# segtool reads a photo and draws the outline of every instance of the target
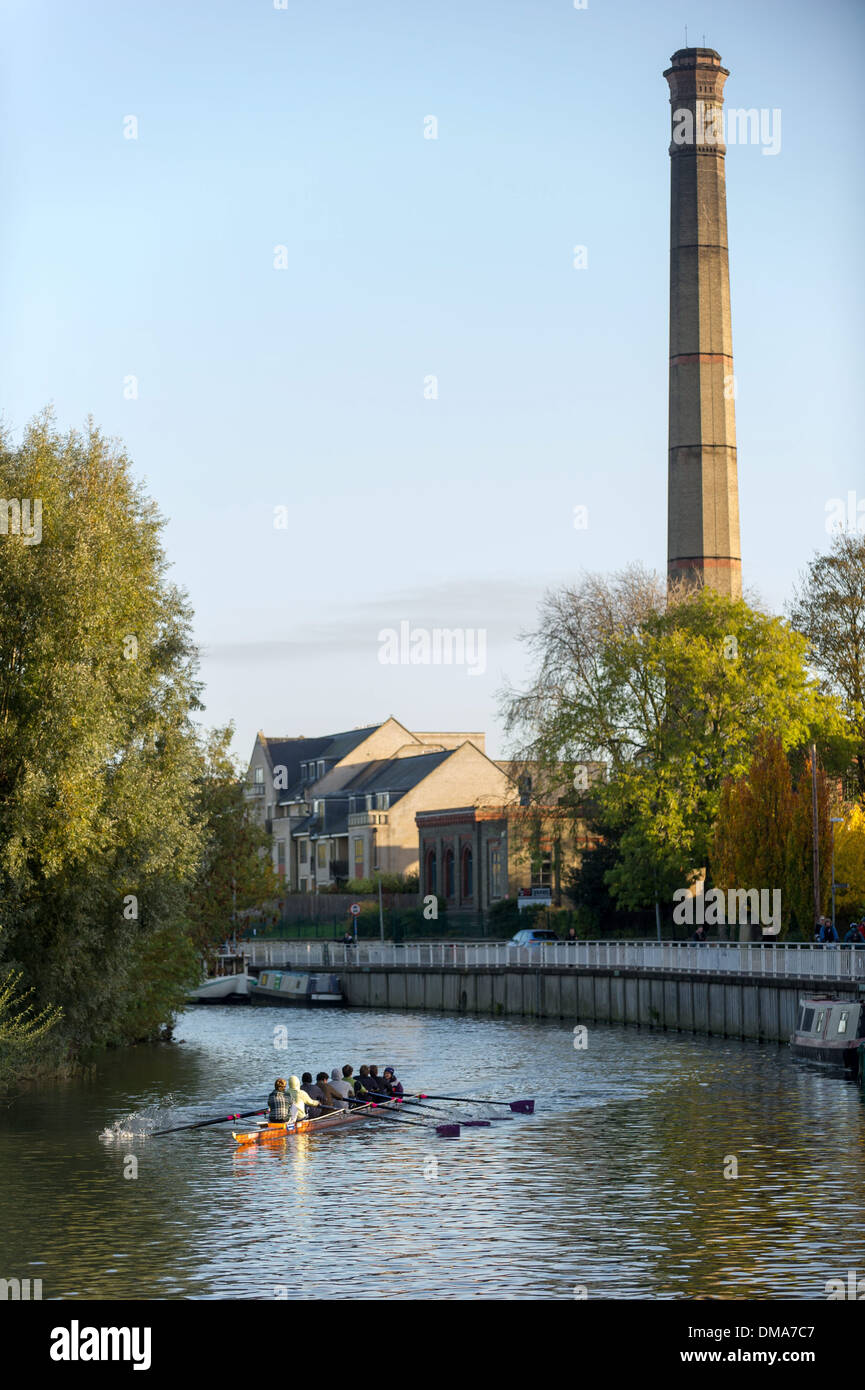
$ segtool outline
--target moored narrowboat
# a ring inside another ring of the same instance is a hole
[[[328,973],[268,969],[260,972],[253,986],[252,996],[254,1000],[305,1005],[331,1005],[343,1003],[343,996],[338,976]]]
[[[795,1056],[856,1075],[859,1067],[859,1047],[865,1036],[865,1003],[850,997],[813,996],[801,998],[795,1031],[790,1040],[791,1049]]]

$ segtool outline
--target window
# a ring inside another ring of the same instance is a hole
[[[489,847],[489,890],[490,900],[500,899],[504,896],[502,866],[502,849],[500,843],[491,843]]]
[[[325,771],[325,762],[322,760],[318,760],[318,778],[323,778]]]
[[[364,877],[363,868],[364,870],[364,842],[362,838],[355,838],[353,843],[354,845],[354,857],[355,877],[360,878]]]
[[[839,1035],[847,1033],[847,1026],[849,1015],[849,1010],[843,1010],[840,1015],[837,1031]]]
[[[444,891],[445,897],[449,899],[454,897],[454,854],[452,849],[448,848],[445,852],[444,857]]]
[[[548,842],[542,842],[532,860],[531,887],[550,887],[552,883],[552,848]]]
[[[263,785],[264,779],[264,770],[261,766],[254,769],[254,783],[257,785]]]
[[[322,841],[317,844],[317,865],[319,869],[326,869],[328,862],[328,847],[326,842]]]
[[[387,810],[389,807],[389,793],[377,793],[375,798],[376,810]]]
[[[803,1006],[802,1011],[802,1017],[800,1023],[800,1031],[810,1032],[814,1017],[814,1009]]]
[[[309,844],[308,840],[304,839],[299,841],[299,863],[305,866],[308,862],[308,854]]]
[[[285,873],[285,843],[282,839],[277,842],[277,872],[283,877]]]
[[[373,801],[374,799],[372,795],[368,794],[365,797],[365,809],[368,811],[373,809]]]
[[[425,880],[425,884],[427,892],[433,894],[437,893],[437,857],[435,849],[429,849],[426,857]]]
[[[825,1017],[825,1010],[821,1010],[818,1014],[815,1030],[818,1034],[822,1034],[823,1025]]]
[[[471,899],[473,895],[473,853],[471,848],[466,846],[462,853],[462,875],[461,896],[465,899]]]

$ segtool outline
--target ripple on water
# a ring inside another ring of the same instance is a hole
[[[0,1117],[0,1182],[18,1219],[5,1241],[7,1268],[40,1264],[45,1298],[571,1298],[584,1285],[590,1298],[681,1298],[700,1293],[742,1298],[823,1298],[825,1280],[865,1266],[860,1175],[865,1144],[862,1100],[854,1085],[797,1067],[783,1048],[603,1026],[590,1028],[588,1048],[576,1051],[570,1024],[363,1011],[316,1012],[212,1006],[185,1014],[183,1046],[133,1050],[107,1059],[97,1076],[45,1096],[24,1098]],[[479,1106],[452,1107],[467,1116],[496,1115],[496,1122],[449,1143],[415,1127],[386,1122],[292,1140],[277,1147],[235,1151],[226,1126],[153,1138],[153,1130],[261,1104],[277,1074],[332,1068],[347,1060],[396,1064],[408,1089],[539,1098],[536,1116],[517,1118]]]

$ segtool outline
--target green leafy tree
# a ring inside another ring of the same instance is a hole
[[[609,884],[621,906],[646,907],[692,880],[701,867],[709,867],[723,780],[744,777],[762,731],[775,729],[784,750],[803,746],[811,738],[840,737],[845,726],[835,699],[820,692],[805,663],[806,641],[781,619],[707,589],[679,586],[666,593],[656,578],[634,568],[607,580],[589,575],[580,587],[546,597],[539,631],[529,639],[539,659],[536,677],[527,692],[506,692],[506,727],[520,739],[522,757],[534,760],[551,786],[587,759],[603,761],[610,775],[597,794],[605,821],[621,829],[618,863],[609,871]]]
[[[49,413],[32,422],[19,446],[0,436],[0,496],[31,501],[31,519],[40,511],[40,536],[0,535],[0,919],[7,962],[35,987],[37,1010],[51,1001],[63,1008],[62,1033],[74,1054],[96,1045],[153,1036],[182,999],[190,971],[185,932],[188,887],[200,860],[203,832],[191,789],[199,772],[200,754],[191,715],[199,707],[196,653],[186,598],[169,582],[161,538],[163,521],[134,478],[127,457],[91,424],[82,432],[59,433]],[[157,942],[161,943],[163,984],[151,1010],[143,1005],[143,979]]]
[[[281,881],[272,867],[270,837],[258,821],[244,794],[244,782],[240,768],[230,753],[233,725],[210,733],[203,751],[203,764],[196,791],[199,818],[204,826],[204,847],[190,898],[190,919],[193,936],[199,947],[205,950],[223,941],[236,929],[236,914],[260,907],[276,898],[281,890]]]
[[[802,580],[791,608],[791,624],[807,638],[809,657],[820,674],[825,690],[838,695],[853,739],[847,751],[853,761],[858,799],[865,805],[865,534],[843,530],[836,534],[827,553],[814,558]]]

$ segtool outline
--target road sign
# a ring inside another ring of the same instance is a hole
[[[361,913],[361,908],[359,904],[353,903],[350,907],[350,914],[356,917]]]

